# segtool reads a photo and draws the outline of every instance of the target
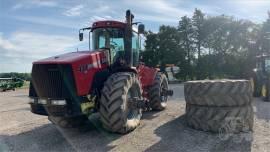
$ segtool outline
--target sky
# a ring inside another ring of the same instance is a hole
[[[224,14],[229,16],[233,16],[237,19],[249,19],[257,23],[261,23],[265,21],[267,17],[267,11],[270,10],[270,0],[135,0],[58,0],[0,0],[0,73],[5,72],[31,72],[32,62],[44,58],[56,55],[79,50],[88,50],[87,41],[79,42],[78,37],[78,30],[83,27],[89,27],[94,21],[110,19],[124,21],[125,17],[125,10],[130,9],[135,16],[135,21],[139,21],[144,23],[147,30],[157,32],[160,25],[168,25],[177,26],[179,20],[182,16],[186,15],[191,17],[195,8],[202,10],[208,16],[212,16]]]

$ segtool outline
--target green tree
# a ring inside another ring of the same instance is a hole
[[[145,50],[146,51],[142,52],[143,59],[146,65],[148,65],[154,67],[159,63],[159,55],[158,57],[159,49],[159,41],[158,34],[153,33],[153,32],[150,31],[146,33]]]
[[[180,20],[177,28],[170,26],[161,26],[158,33],[149,32],[147,36],[146,47],[144,54],[147,63],[153,66],[160,65],[164,68],[165,64],[174,64],[180,67],[181,71],[179,76],[182,80],[191,79],[194,77],[192,68],[196,73],[196,79],[215,78],[248,78],[250,72],[255,64],[256,56],[265,53],[270,54],[270,12],[268,19],[262,24],[256,24],[248,20],[239,20],[232,17],[223,15],[206,17],[200,10],[196,9],[192,18],[191,19],[184,15]]]
[[[262,53],[264,53],[269,54],[270,52],[270,10],[268,13],[268,19],[263,23],[260,33],[259,31],[258,41],[258,45],[261,47],[259,48]]]
[[[203,29],[204,19],[204,15],[201,10],[200,10],[196,8],[192,18],[192,23],[194,31],[193,34],[193,38],[195,42],[196,47],[198,55],[197,70],[197,79],[201,79],[201,66],[200,62],[201,56],[201,48],[203,41],[204,36],[203,35]]]
[[[183,65],[183,67],[181,71],[184,74],[182,74],[185,79],[189,78],[188,77],[192,79],[194,75],[193,72],[193,67],[192,63],[194,63],[194,42],[192,38],[194,30],[193,32],[192,22],[191,19],[186,16],[183,16],[179,22],[178,29],[180,37],[180,48],[185,50],[184,55],[185,53],[185,59],[187,60],[185,65]]]

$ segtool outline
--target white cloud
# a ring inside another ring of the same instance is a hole
[[[50,35],[38,33],[26,32],[15,32],[8,37],[10,38],[5,38],[0,34],[0,48],[1,52],[0,57],[1,58],[0,63],[0,72],[6,72],[17,71],[24,72],[17,67],[20,67],[30,73],[30,66],[33,61],[55,55],[64,53],[70,51],[75,51],[73,48],[79,44],[78,40],[74,37],[65,36],[57,35]],[[9,64],[9,69],[2,65]],[[25,68],[26,64],[29,67]]]
[[[73,22],[69,20],[56,19],[51,17],[50,18],[44,17],[40,18],[42,17],[28,16],[13,16],[12,18],[16,19],[17,20],[31,23],[44,25],[55,26],[59,27],[70,28],[77,29],[78,27],[76,26],[76,22]]]
[[[16,10],[24,7],[24,5],[20,3],[17,4],[12,7],[13,10]]]
[[[75,6],[67,10],[63,13],[65,16],[73,16],[71,17],[76,16],[82,15],[81,14],[81,12],[84,7],[84,5],[80,5],[82,4]]]
[[[20,3],[18,3],[12,7],[12,10],[25,9],[27,9],[35,7],[54,7],[58,6],[58,3],[56,1],[48,0],[26,0]]]
[[[110,7],[106,5],[101,5],[103,6],[98,7],[95,11],[99,13],[106,12],[110,10]]]
[[[3,34],[1,32],[0,35],[0,49],[1,47],[6,50],[10,49],[14,49],[15,47],[10,41],[6,40],[3,38]]]
[[[136,14],[136,20],[140,20],[149,21],[161,23],[177,23],[178,21],[177,19],[164,16],[150,15],[140,14]]]
[[[132,2],[134,1],[125,0],[125,2],[126,4],[136,8],[137,9],[141,12],[144,12],[145,16],[143,17],[146,18],[150,21],[157,21],[155,20],[166,21],[176,20],[178,19],[182,16],[191,14],[192,12],[186,10],[180,7],[178,7],[176,6],[180,3],[178,2],[173,1],[157,0],[152,0],[136,1],[136,3]],[[151,16],[155,17],[151,19]]]
[[[57,2],[56,1],[48,0],[50,1],[46,0],[34,0],[30,2],[34,5],[48,7],[53,7],[57,6]]]

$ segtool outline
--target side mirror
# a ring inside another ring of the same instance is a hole
[[[79,33],[79,40],[82,41],[83,41],[83,33]]]
[[[145,30],[145,28],[144,24],[139,24],[138,28],[138,32],[139,34],[143,34]]]

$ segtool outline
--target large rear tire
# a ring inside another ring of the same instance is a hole
[[[165,74],[159,72],[158,74],[157,72],[153,85],[150,87],[149,92],[150,102],[150,106],[152,109],[153,110],[164,110],[166,108],[167,104],[168,97],[166,96],[164,92],[167,90],[168,90],[168,81]]]
[[[111,132],[124,134],[133,130],[139,125],[142,113],[142,111],[139,107],[130,106],[131,99],[134,98],[142,99],[142,92],[140,84],[137,77],[134,73],[126,72],[119,72],[110,76],[107,81],[106,81],[102,90],[100,104],[100,116],[103,127],[107,130]]]
[[[198,105],[205,106],[216,106],[220,107],[227,106],[242,106],[250,104],[252,101],[252,89],[250,81],[244,80],[207,80],[203,81],[192,81],[186,82],[184,87],[185,95],[185,99],[188,104]]]
[[[62,128],[76,128],[81,126],[85,124],[87,121],[88,120],[86,116],[82,116],[70,117],[60,117],[52,116],[48,116],[48,119],[54,124]]]
[[[187,124],[191,127],[198,130],[207,131],[218,133],[219,132],[223,129],[226,129],[226,132],[229,133],[234,132],[234,133],[251,131],[253,128],[254,114],[252,106],[250,105],[238,107],[208,107],[193,105],[187,104],[186,107],[186,116]]]

